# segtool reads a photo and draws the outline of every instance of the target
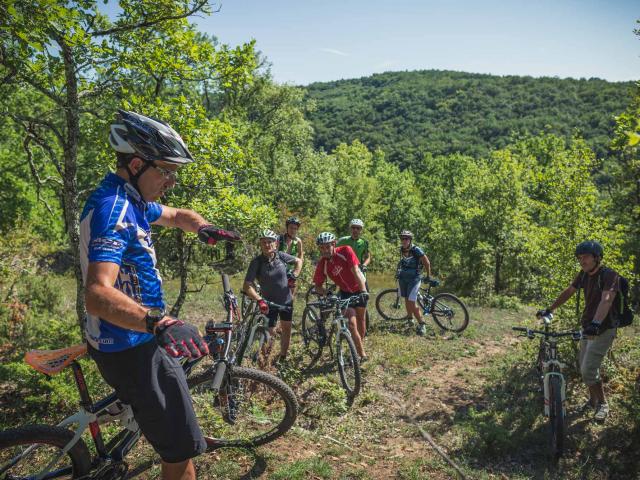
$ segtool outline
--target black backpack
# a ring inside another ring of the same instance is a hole
[[[612,321],[612,325],[619,328],[626,327],[632,325],[634,316],[634,312],[629,303],[629,280],[618,274],[618,290],[615,297],[610,311],[608,315],[611,315]],[[603,267],[598,273],[598,287],[602,292],[602,274],[610,269]],[[582,286],[585,274],[583,271],[580,284]],[[578,290],[577,310],[579,313],[579,292]]]

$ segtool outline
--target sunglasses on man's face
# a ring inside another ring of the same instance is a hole
[[[159,171],[165,180],[176,181],[178,175],[177,171],[175,171],[163,168],[159,166],[154,163],[152,167],[158,171]]]

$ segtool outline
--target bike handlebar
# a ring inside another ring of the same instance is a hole
[[[351,296],[345,299],[342,299],[335,295],[329,295],[320,299],[318,302],[310,302],[308,305],[319,307],[321,308],[325,307],[333,307],[339,305],[343,308],[347,308],[350,304],[361,300],[365,294],[368,296],[365,291]]]
[[[265,303],[269,306],[270,309],[274,308],[273,309],[284,312],[288,312],[292,311],[292,306],[283,305],[272,302],[265,299],[263,299]]]
[[[526,327],[518,327],[514,326],[511,330],[517,331],[524,332],[528,338],[533,338],[537,335],[548,337],[558,338],[563,337],[567,337],[571,336],[573,340],[577,341],[582,338],[582,331],[551,332],[547,332],[540,330],[531,329]]]

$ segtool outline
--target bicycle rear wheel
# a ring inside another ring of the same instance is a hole
[[[563,455],[565,428],[564,430],[564,414],[561,387],[561,379],[556,375],[551,375],[549,379],[549,420],[551,436],[551,449],[554,460],[559,458]]]
[[[301,332],[303,344],[302,353],[302,368],[307,370],[313,367],[321,356],[323,348],[326,342],[326,332],[320,314],[316,308],[307,305],[303,312],[301,324]]]
[[[398,289],[387,289],[379,293],[376,298],[376,309],[382,318],[386,320],[401,320],[407,317],[407,314],[404,301],[399,294]]]
[[[454,332],[462,332],[468,326],[469,320],[469,315],[466,307],[462,301],[452,294],[446,293],[442,293],[434,296],[431,308],[431,313],[435,323],[443,329]]]
[[[340,380],[349,398],[353,398],[358,395],[361,385],[361,374],[359,360],[354,343],[350,335],[346,334],[342,331],[338,331],[338,342],[337,346],[336,359]]]
[[[250,368],[232,366],[226,380],[223,384],[219,393],[215,392],[212,387],[214,371],[208,370],[188,379],[193,401],[194,408],[200,426],[211,450],[222,447],[239,447],[250,448],[271,442],[288,431],[294,423],[297,416],[298,404],[293,391],[281,380],[265,372]]]
[[[76,479],[88,474],[90,470],[90,454],[82,439],[78,440],[66,454],[57,459],[65,446],[72,440],[74,433],[64,428],[44,425],[30,425],[0,432],[0,478],[14,480],[35,478],[38,474],[47,473],[46,478],[67,479]]]

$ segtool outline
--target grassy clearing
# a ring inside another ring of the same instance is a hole
[[[470,306],[471,324],[463,335],[442,334],[432,322],[427,337],[416,337],[413,326],[402,322],[389,323],[372,314],[373,327],[366,341],[370,361],[363,366],[364,389],[352,406],[348,404],[327,351],[322,359],[319,373],[305,376],[294,362],[279,373],[295,390],[302,410],[295,428],[284,438],[252,452],[225,449],[196,459],[201,478],[237,479],[242,478],[288,479],[303,478],[357,479],[454,479],[456,473],[422,438],[416,425],[406,421],[409,416],[435,440],[470,478],[485,479],[567,478],[572,479],[638,479],[640,451],[640,401],[634,385],[640,371],[639,330],[625,329],[616,343],[613,357],[606,360],[603,370],[612,409],[611,418],[602,426],[575,412],[585,395],[573,368],[568,367],[568,455],[556,466],[548,459],[546,426],[532,368],[535,344],[515,337],[509,326],[531,321],[533,311]],[[8,336],[9,323],[1,324],[0,421],[4,427],[28,421],[55,421],[75,408],[77,397],[71,377],[66,373],[49,380],[20,362],[24,350],[34,347],[57,348],[77,341],[72,302],[73,284],[65,279],[57,279],[51,284],[63,294],[53,300],[54,316],[33,309],[24,316],[20,335]],[[219,285],[211,285],[189,298],[181,317],[202,326],[208,318],[220,318]],[[141,441],[130,458],[133,468],[154,460],[154,455],[146,443]],[[83,361],[92,391],[106,390],[90,361]],[[157,478],[159,470],[157,462],[138,478]],[[295,330],[291,357],[295,360],[299,339]],[[175,284],[168,282],[168,297],[175,295]],[[48,294],[39,292],[46,305]],[[570,347],[562,352],[569,359]],[[301,315],[301,303],[296,314]]]

